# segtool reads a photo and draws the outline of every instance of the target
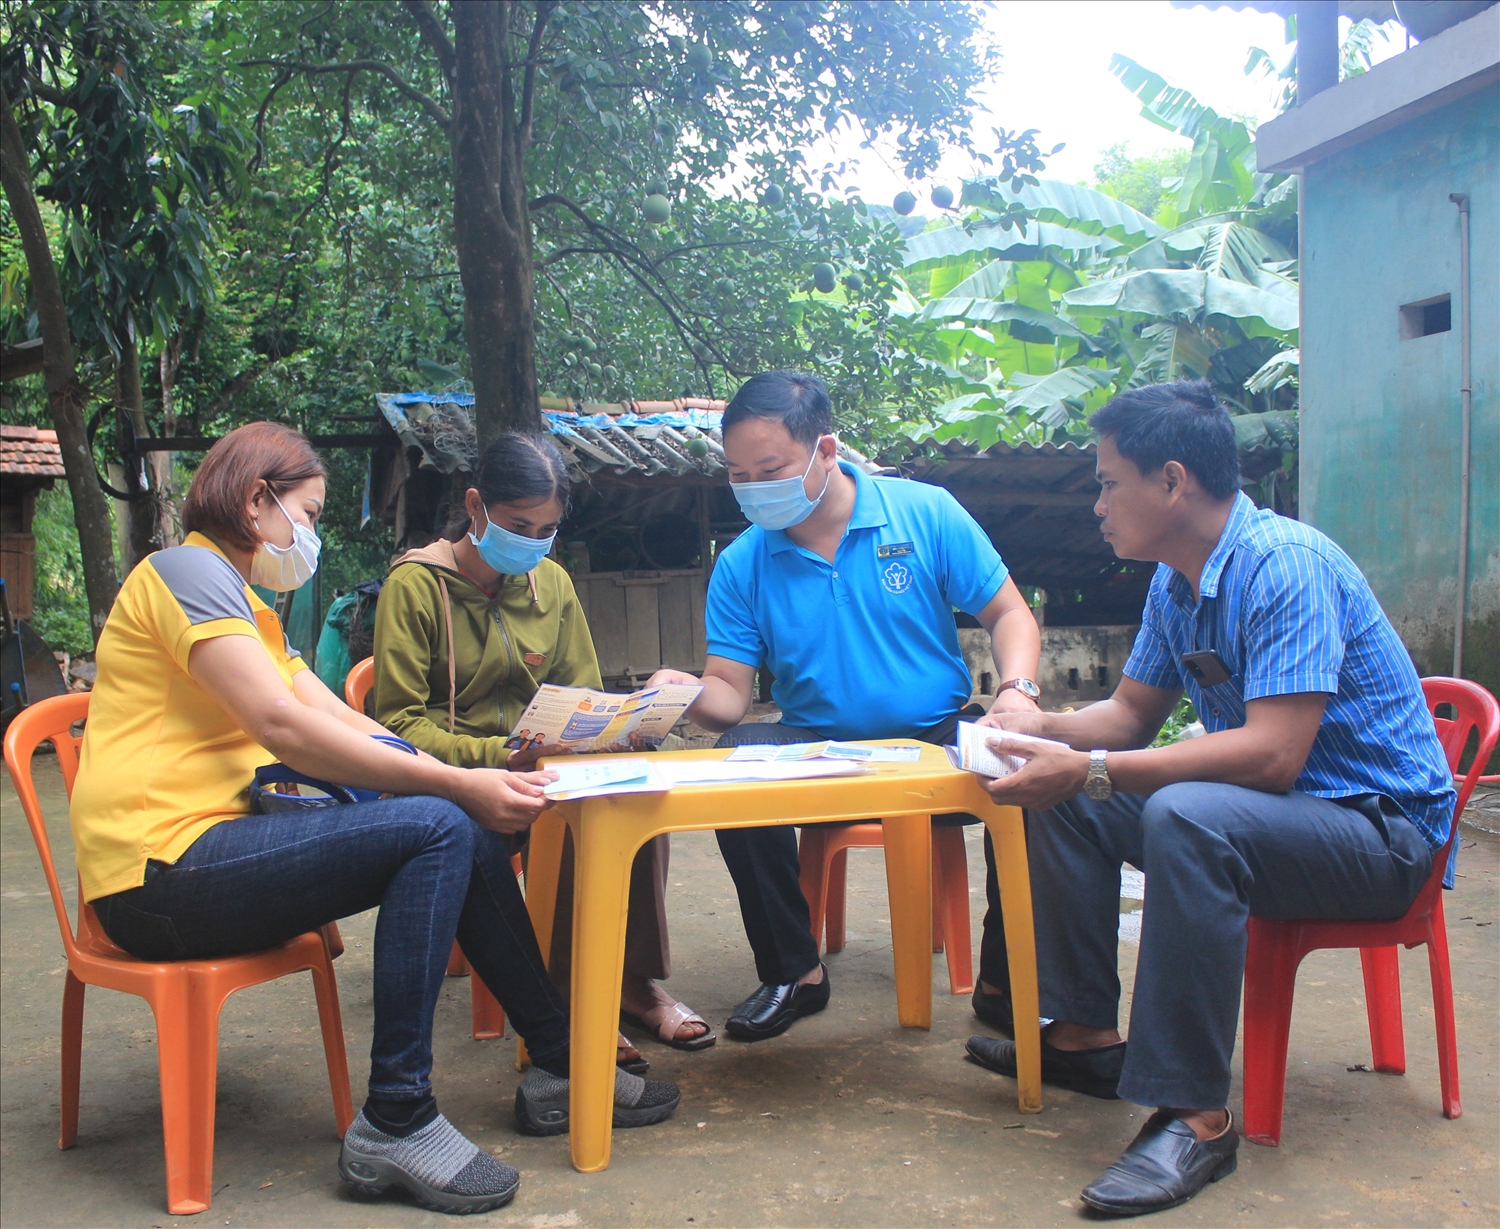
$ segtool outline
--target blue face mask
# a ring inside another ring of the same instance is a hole
[[[827,491],[832,471],[827,474],[822,489],[816,499],[810,499],[805,492],[805,481],[818,455],[815,449],[807,469],[801,477],[755,482],[731,483],[731,488],[746,519],[765,530],[783,530],[801,523],[816,509]]]
[[[544,539],[531,538],[513,532],[489,521],[486,511],[486,529],[482,540],[470,532],[468,536],[471,543],[476,547],[483,562],[497,573],[508,575],[523,575],[535,569],[551,550],[556,536],[556,532]]]

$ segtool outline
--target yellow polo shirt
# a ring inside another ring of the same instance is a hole
[[[189,653],[196,643],[223,635],[257,637],[290,690],[294,674],[308,667],[289,644],[277,616],[255,594],[214,542],[195,532],[180,546],[149,555],[126,578],[97,645],[97,673],[69,812],[85,901],[142,885],[147,860],[176,861],[211,825],[249,813],[249,788],[256,768],[273,760],[187,672]]]

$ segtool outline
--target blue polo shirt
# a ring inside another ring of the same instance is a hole
[[[764,664],[774,676],[773,695],[787,725],[809,728],[825,739],[910,738],[950,717],[969,701],[973,683],[958,644],[954,608],[975,615],[987,605],[1007,578],[1008,569],[982,529],[946,490],[914,481],[870,476],[840,462],[857,486],[852,517],[832,563],[793,542],[784,532],[749,527],[717,559],[708,591],[706,617],[707,653],[759,668]]]
[[[1448,838],[1457,795],[1412,661],[1355,563],[1329,538],[1311,527],[1259,509],[1241,492],[1203,570],[1196,602],[1186,577],[1164,564],[1158,566],[1124,674],[1151,687],[1186,691],[1209,733],[1245,725],[1247,701],[1286,694],[1326,693],[1329,697],[1319,730],[1294,790],[1333,799],[1376,793],[1392,798],[1435,850]],[[1231,672],[1226,683],[1200,687],[1181,663],[1184,653],[1214,649]]]

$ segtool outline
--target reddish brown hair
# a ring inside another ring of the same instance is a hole
[[[278,498],[294,487],[314,477],[326,477],[326,469],[307,439],[295,429],[280,423],[260,421],[234,429],[211,448],[196,471],[182,509],[183,529],[199,532],[220,544],[253,551],[263,541],[247,508],[256,483],[262,479]]]

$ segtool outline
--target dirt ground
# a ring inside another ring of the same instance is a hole
[[[1144,1116],[1139,1107],[1046,1089],[1042,1115],[1018,1115],[1013,1084],[962,1061],[962,1040],[979,1028],[966,999],[948,995],[943,959],[935,958],[935,1021],[930,1033],[897,1026],[882,859],[876,850],[851,855],[848,948],[830,959],[833,1006],[778,1040],[751,1046],[726,1041],[693,1056],[640,1040],[656,1074],[683,1086],[683,1107],[660,1128],[616,1132],[611,1169],[592,1176],[573,1172],[564,1139],[526,1139],[515,1133],[510,1112],[517,1076],[512,1039],[477,1043],[468,1036],[468,981],[450,978],[437,1014],[435,1080],[442,1110],[478,1143],[519,1168],[524,1178],[515,1203],[480,1220],[530,1229],[623,1225],[744,1226],[1073,1225],[1084,1221],[1077,1192],[1122,1149]],[[79,1145],[58,1151],[58,1024],[65,967],[56,924],[25,821],[6,777],[0,784],[0,1002],[3,1006],[0,1095],[0,1219],[6,1227],[123,1225],[412,1226],[451,1223],[408,1204],[356,1202],[341,1191],[334,1167],[337,1151],[310,979],[290,978],[233,997],[222,1016],[214,1204],[208,1213],[175,1221],[166,1215],[153,1021],[142,1000],[95,989],[88,996]],[[1425,952],[1402,953],[1409,1071],[1404,1078],[1371,1073],[1359,964],[1354,952],[1315,953],[1302,966],[1293,1026],[1282,1147],[1241,1146],[1239,1172],[1152,1225],[1500,1225],[1497,1161],[1500,1118],[1500,817],[1495,794],[1464,831],[1458,888],[1446,897],[1456,985],[1464,1117],[1441,1118]],[[755,982],[730,883],[710,833],[676,838],[669,895],[675,973],[669,987],[717,1026]],[[336,965],[358,1105],[369,1040],[373,914],[343,924],[348,953]],[[41,768],[59,870],[73,880],[65,806],[54,766]],[[969,845],[976,950],[984,894],[977,832]],[[1128,989],[1135,958],[1127,919],[1120,971]]]

